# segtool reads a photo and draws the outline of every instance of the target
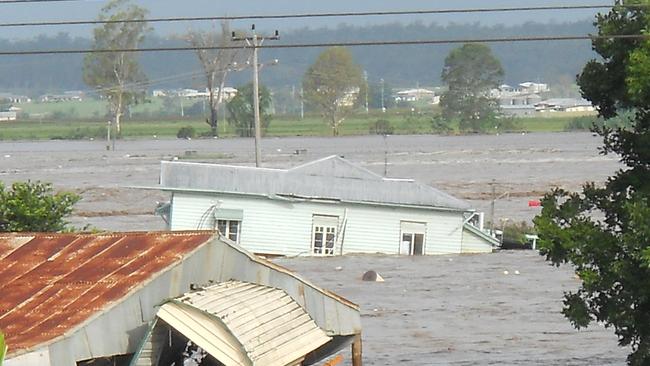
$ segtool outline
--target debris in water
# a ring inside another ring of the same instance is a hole
[[[376,271],[372,270],[368,271],[363,274],[362,279],[364,281],[379,282],[383,282],[385,281]]]

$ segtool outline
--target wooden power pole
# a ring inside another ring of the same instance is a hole
[[[258,49],[261,47],[265,40],[275,40],[279,39],[279,33],[276,29],[274,36],[266,37],[257,35],[254,23],[251,28],[253,32],[251,36],[241,37],[236,36],[235,32],[232,33],[232,37],[233,41],[238,41],[245,40],[248,46],[253,48],[253,98],[254,119],[255,137],[255,157],[256,167],[261,167],[261,127],[259,101],[259,74],[260,66],[258,62]]]

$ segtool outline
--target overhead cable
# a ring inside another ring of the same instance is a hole
[[[468,43],[497,43],[520,42],[563,41],[571,41],[605,39],[618,40],[645,40],[650,39],[650,34],[635,34],[633,35],[612,35],[608,36],[594,35],[542,36],[491,38],[457,39],[419,40],[368,41],[350,41],[315,43],[281,44],[268,44],[257,47],[261,49],[281,49],[304,48],[335,47],[381,46],[402,45],[434,45]],[[203,47],[189,46],[180,46],[178,47],[160,47],[113,49],[79,49],[43,50],[0,51],[0,56],[59,54],[113,53],[132,52],[158,52],[237,49],[248,48],[247,46],[207,46]]]
[[[449,9],[392,11],[347,12],[331,13],[274,14],[264,15],[218,16],[188,17],[167,17],[143,19],[105,20],[77,20],[55,21],[23,22],[0,23],[0,27],[48,26],[73,25],[90,25],[120,23],[136,23],[183,22],[229,20],[253,20],[276,19],[307,18],[338,17],[371,16],[429,15],[440,14],[454,14],[507,12],[577,10],[595,10],[612,8],[612,4],[596,4],[593,5],[536,6],[518,7],[483,8],[473,8],[465,9],[459,8]],[[620,5],[627,8],[645,8],[649,5]],[[79,1],[77,0],[30,0],[43,2],[52,1]],[[25,0],[21,1],[13,0],[17,2],[28,2]],[[0,3],[12,1],[0,1]]]
[[[39,3],[58,2],[83,2],[81,1],[87,2],[84,0],[0,0],[0,4],[5,4],[5,3],[9,4],[26,3]]]

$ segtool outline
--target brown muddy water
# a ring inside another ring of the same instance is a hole
[[[330,138],[270,138],[263,141],[264,166],[285,168],[337,153],[382,175],[385,171],[389,177],[413,178],[469,201],[480,211],[489,211],[493,184],[496,197],[495,220],[496,225],[515,221],[530,220],[539,212],[539,208],[528,208],[528,201],[541,198],[543,193],[556,186],[576,191],[586,181],[602,182],[620,167],[616,156],[602,156],[597,151],[602,139],[587,133],[551,133],[547,134],[511,134],[496,136],[388,136],[369,136]],[[56,188],[73,190],[84,196],[72,221],[77,225],[90,224],[101,229],[118,230],[150,230],[163,228],[162,221],[151,214],[156,202],[166,200],[168,196],[159,192],[129,189],[134,186],[155,186],[158,182],[160,161],[178,158],[187,161],[253,165],[254,160],[252,139],[187,140],[152,140],[117,141],[117,151],[106,151],[104,141],[68,141],[0,142],[0,179],[6,183],[28,179],[52,182]]]
[[[364,361],[372,365],[623,365],[627,350],[617,347],[614,332],[596,324],[586,330],[575,331],[560,313],[563,293],[580,285],[569,268],[553,268],[534,252],[501,252],[489,255],[404,258],[381,256],[356,256],[322,259],[296,258],[278,260],[284,265],[362,305],[364,332]],[[553,186],[577,191],[586,180],[600,183],[621,167],[616,156],[602,156],[597,152],[602,140],[587,133],[551,133],[547,134],[512,134],[496,136],[369,136],[330,138],[270,138],[263,141],[264,167],[286,168],[336,153],[376,172],[390,177],[413,178],[471,202],[480,211],[489,211],[493,186],[496,197],[495,222],[502,225],[515,221],[530,221],[540,210],[528,207],[528,201],[538,199]],[[73,190],[83,196],[71,221],[75,225],[117,231],[164,230],[164,222],[152,213],[157,201],[166,201],[169,196],[158,191],[130,188],[157,185],[160,160],[178,159],[188,161],[251,165],[254,161],[252,139],[168,140],[118,140],[115,151],[106,151],[103,141],[74,141],[0,142],[0,180],[6,184],[29,179],[52,182],[57,189]],[[364,283],[359,280],[364,270],[375,269],[387,280],[383,283]]]
[[[334,258],[302,258],[280,259],[275,261],[360,305],[362,317],[364,363],[371,365],[625,365],[626,349],[618,348],[615,334],[597,323],[584,330],[576,331],[561,314],[563,292],[577,289],[579,283],[569,268],[556,268],[545,263],[543,258],[533,251],[506,251],[491,254],[418,257],[367,256],[349,256]],[[376,270],[386,282],[361,282],[362,274],[368,270]],[[348,362],[351,354],[347,351],[342,353]]]

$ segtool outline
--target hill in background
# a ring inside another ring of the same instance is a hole
[[[341,25],[335,28],[305,28],[284,32],[275,44],[314,43],[344,41],[458,39],[569,35],[583,35],[595,32],[590,20],[566,23],[527,23],[511,26],[489,26],[477,24],[450,24],[446,25],[417,23],[405,25],[399,23],[367,26]],[[572,81],[587,60],[594,57],[589,41],[502,42],[490,45],[506,69],[506,82],[513,84],[524,81],[537,81],[551,83]],[[407,46],[365,46],[352,48],[355,59],[368,73],[369,82],[376,83],[381,79],[392,86],[439,85],[442,66],[449,51],[457,45],[411,45]],[[46,56],[0,56],[0,91],[8,91],[35,96],[48,92],[66,90],[87,90],[81,76],[83,55],[50,55]],[[151,88],[203,87],[199,65],[193,52],[142,53],[141,60],[151,83]],[[304,72],[322,50],[318,48],[272,49],[261,51],[260,62],[278,58],[281,64],[262,70],[262,82],[273,88],[299,86]],[[7,51],[28,50],[89,48],[91,40],[61,33],[53,36],[42,35],[33,39],[17,41],[0,40],[0,49]],[[187,45],[180,37],[150,34],[144,47]],[[250,80],[250,71],[244,71],[232,76],[229,85],[240,85]]]

